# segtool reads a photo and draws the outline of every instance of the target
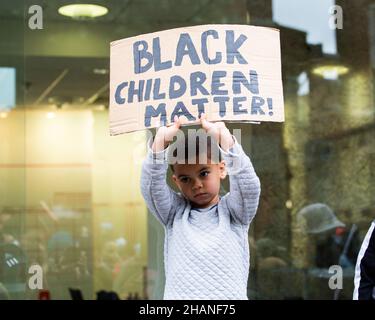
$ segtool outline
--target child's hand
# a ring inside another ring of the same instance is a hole
[[[226,127],[224,122],[217,122],[213,123],[206,120],[206,118],[205,114],[202,114],[200,119],[201,119],[202,128],[206,130],[207,133],[214,137],[224,151],[228,151],[234,144],[234,141],[232,136],[230,132],[227,127]]]
[[[170,127],[163,126],[159,128],[156,134],[152,147],[153,152],[157,152],[162,151],[172,142],[174,137],[177,133],[182,123],[178,117],[177,114],[174,118],[174,122],[173,125],[169,126]]]

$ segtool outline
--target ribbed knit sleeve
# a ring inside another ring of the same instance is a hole
[[[151,213],[164,225],[167,225],[172,220],[177,208],[183,206],[186,200],[182,196],[171,189],[167,184],[166,179],[166,175],[168,167],[167,160],[168,148],[163,151],[156,153],[152,152],[148,142],[148,150],[146,158],[143,163],[141,177],[141,192]]]
[[[258,206],[261,188],[260,187],[260,180],[256,174],[250,158],[244,152],[240,144],[236,141],[233,147],[227,152],[221,149],[222,154],[225,161],[230,183],[230,189],[228,194],[223,199],[225,202],[232,217],[238,222],[245,225],[249,225],[254,217],[256,213]]]

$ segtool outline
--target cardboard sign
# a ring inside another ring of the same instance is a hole
[[[200,114],[205,113],[209,121],[267,121],[284,122],[284,115],[279,30],[270,28],[238,25],[205,25],[168,30],[115,41],[111,43],[110,62],[110,133],[113,135],[171,124],[175,115],[184,117],[191,123],[198,123]]]

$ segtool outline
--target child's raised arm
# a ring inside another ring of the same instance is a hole
[[[147,157],[143,163],[141,178],[141,191],[148,207],[152,213],[162,224],[167,225],[170,220],[175,214],[175,208],[179,207],[180,204],[185,201],[184,198],[172,190],[166,183],[166,175],[168,167],[168,164],[166,160],[167,154],[167,147],[177,133],[181,125],[180,119],[176,116],[174,119],[174,124],[168,128],[164,126],[159,128],[156,135],[153,143],[151,147],[148,147],[148,152]]]
[[[226,153],[222,152],[224,158],[226,162],[230,185],[230,192],[225,197],[227,206],[231,214],[235,219],[238,222],[245,225],[249,225],[254,217],[256,213],[258,206],[260,194],[260,180],[256,174],[250,159],[244,152],[240,144],[236,142],[231,150]]]
[[[209,133],[213,135],[221,148],[223,157],[225,161],[230,183],[230,192],[222,198],[225,201],[231,215],[237,222],[248,226],[256,213],[258,206],[260,191],[260,181],[256,174],[250,159],[244,152],[240,144],[234,138],[226,127],[224,122],[220,122],[212,123],[207,121],[204,116],[201,119],[202,127]]]

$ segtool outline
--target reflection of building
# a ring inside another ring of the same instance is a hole
[[[281,125],[270,123],[252,127],[252,133],[251,152],[255,167],[262,183],[261,199],[257,217],[254,222],[255,238],[268,237],[273,239],[280,245],[288,249],[288,260],[294,262],[295,256],[300,254],[300,241],[294,241],[295,236],[290,227],[293,222],[290,212],[285,203],[289,200],[295,205],[304,200],[303,187],[303,161],[300,154],[300,149],[303,145],[304,130],[308,124],[307,119],[307,103],[299,103],[297,95],[298,86],[297,77],[304,71],[308,71],[306,62],[315,57],[315,49],[306,44],[306,33],[277,25],[272,20],[272,1],[247,1],[251,24],[268,26],[280,29],[283,81],[286,122]],[[302,296],[301,287],[301,278],[296,270],[284,268],[278,271],[274,270],[259,271],[257,278],[259,282],[254,286],[261,298],[277,298]],[[274,290],[266,288],[271,284],[264,279],[272,279],[281,285],[280,279],[293,280],[288,284],[294,290],[284,291],[279,288]],[[295,134],[299,130],[298,137],[303,141],[296,141]],[[288,225],[288,228],[279,228],[283,225]],[[297,250],[293,246],[298,245]]]
[[[334,58],[325,56],[319,47],[306,44],[306,33],[278,26],[281,31],[281,38],[286,121],[278,131],[273,124],[271,132],[266,125],[253,128],[252,154],[261,178],[263,194],[258,217],[255,222],[255,231],[268,233],[289,247],[291,260],[294,266],[304,266],[307,259],[306,253],[307,239],[301,235],[295,222],[295,214],[297,210],[307,204],[317,201],[329,203],[338,213],[344,222],[361,224],[362,221],[369,221],[370,217],[365,215],[375,205],[372,195],[375,191],[374,166],[374,119],[373,72],[370,65],[369,45],[371,36],[368,19],[371,1],[336,1],[344,9],[344,30],[336,30],[338,53]],[[270,2],[247,1],[250,14],[250,23],[273,26]],[[317,66],[342,65],[349,69],[348,73],[339,77],[335,80],[327,80],[312,73],[313,69]],[[309,83],[309,94],[300,96],[296,93],[299,89],[297,78],[302,72],[307,72]],[[284,203],[289,199],[293,205],[290,217]],[[290,228],[284,229],[278,226],[283,223],[290,223]],[[273,201],[268,189],[276,189]],[[253,16],[251,10],[262,13],[258,16]],[[258,157],[264,157],[263,161],[256,162]],[[267,202],[272,204],[267,213]],[[262,150],[262,142],[268,145]],[[267,171],[271,177],[267,180]]]
[[[310,132],[309,143],[306,147],[308,158],[307,169],[310,173],[307,183],[309,192],[307,197],[313,201],[317,200],[329,203],[340,213],[344,222],[360,222],[363,211],[374,206],[373,194],[375,190],[374,167],[374,109],[373,80],[370,61],[369,8],[372,1],[336,1],[343,8],[344,16],[344,30],[337,30],[337,45],[340,62],[349,68],[349,72],[341,77],[336,81],[328,81],[312,76],[311,83],[310,110],[312,122]]]

